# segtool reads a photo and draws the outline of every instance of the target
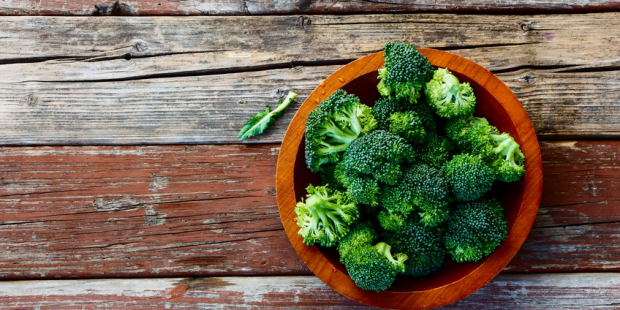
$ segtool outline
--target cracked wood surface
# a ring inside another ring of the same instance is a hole
[[[599,0],[548,0],[542,1],[528,0],[524,1],[510,0],[486,0],[440,1],[422,0],[413,2],[401,0],[383,0],[325,1],[276,1],[272,0],[262,1],[233,0],[213,1],[200,1],[192,0],[188,1],[136,0],[117,1],[107,0],[86,0],[78,1],[56,0],[30,2],[14,0],[5,0],[0,5],[0,15],[159,15],[242,15],[265,14],[294,14],[305,13],[314,14],[383,12],[387,13],[410,12],[449,12],[453,11],[472,12],[568,12],[605,11],[617,9],[620,5],[619,1]]]
[[[289,88],[298,91],[301,96],[275,127],[251,142],[276,143],[280,141],[296,107],[328,75],[347,62],[381,49],[382,43],[389,40],[411,42],[419,46],[448,50],[468,58],[491,70],[513,90],[526,109],[540,139],[611,137],[619,137],[620,89],[620,12],[575,15],[455,15],[441,14],[313,16],[201,17],[179,18],[168,17],[144,18],[115,17],[102,19],[32,17],[5,17],[0,20],[0,99],[0,125],[3,129],[0,145],[20,145],[237,143],[236,135],[245,120],[268,104],[273,105]]]
[[[19,281],[0,282],[0,309],[31,308],[75,309],[84,307],[91,309],[281,309],[376,309],[361,305],[337,293],[314,276],[274,277],[225,277],[191,278],[127,279],[77,280]],[[620,286],[620,273],[597,273],[555,274],[543,273],[539,274],[500,274],[480,290],[457,302],[440,309],[535,309],[546,310],[550,308],[575,309],[617,309]]]
[[[295,253],[282,228],[275,199],[274,176],[279,144],[257,145],[165,146],[0,147],[0,207],[3,211],[0,233],[3,254],[0,258],[0,277],[4,279],[40,279],[44,278],[172,276],[310,274],[308,270]],[[506,270],[515,272],[620,271],[620,253],[617,247],[620,195],[617,189],[620,182],[620,141],[549,141],[541,143],[545,184],[538,216],[528,239]]]

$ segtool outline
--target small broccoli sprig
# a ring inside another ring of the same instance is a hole
[[[426,132],[423,125],[421,118],[415,112],[411,111],[405,112],[397,112],[392,114],[389,119],[389,131],[393,134],[397,135],[405,139],[412,144],[419,144],[425,141],[426,136]]]
[[[390,97],[380,97],[375,103],[372,109],[372,113],[376,120],[378,125],[377,127],[378,129],[389,130],[389,126],[390,124],[389,120],[391,115],[397,112],[402,112],[407,110],[411,105],[407,101]]]
[[[390,212],[386,210],[382,210],[378,213],[377,218],[382,228],[388,231],[400,231],[405,224],[409,221],[408,214],[404,214],[400,212]]]
[[[408,257],[402,253],[392,255],[390,245],[384,242],[380,242],[375,245],[365,245],[355,251],[349,251],[342,258],[345,266],[350,276],[359,288],[366,290],[382,291],[386,290],[392,285],[397,275],[405,271],[405,263]]]
[[[330,189],[326,186],[317,186],[309,185],[306,190],[308,194],[305,199],[298,203],[295,209],[297,216],[296,221],[300,228],[299,233],[303,238],[304,243],[308,245],[317,244],[328,247],[333,246],[345,235],[349,232],[349,227],[359,216],[359,212],[356,204],[349,199],[346,194],[339,191]]]
[[[445,256],[447,252],[444,246],[443,238],[438,229],[426,226],[413,222],[405,222],[398,231],[386,232],[383,237],[385,241],[393,246],[394,251],[401,252],[407,255],[408,259],[405,263],[405,274],[415,276],[424,276],[440,268],[443,264]]]
[[[313,172],[317,172],[322,165],[328,163],[335,163],[339,161],[342,154],[352,142],[360,136],[370,132],[376,128],[377,123],[372,114],[371,108],[365,105],[361,104],[358,97],[354,95],[349,95],[343,90],[338,90],[321,103],[310,113],[306,122],[305,141],[305,146],[306,162],[309,169]]]
[[[447,230],[444,239],[446,247],[456,262],[477,261],[483,257],[490,254],[507,238],[508,230],[507,223],[504,218],[503,209],[498,201],[494,199],[484,199],[478,201],[458,204],[453,212],[450,216],[447,222]]]
[[[519,180],[525,172],[524,163],[524,156],[519,147],[519,145],[507,132],[499,135],[490,135],[494,145],[493,152],[496,155],[491,164],[491,167],[496,171],[498,180],[504,182],[513,182]]]
[[[337,245],[337,249],[339,253],[341,258],[341,262],[344,263],[344,257],[348,255],[351,252],[355,252],[360,248],[366,245],[371,245],[377,240],[379,236],[372,223],[368,221],[357,221],[352,225],[350,230],[348,234],[343,237]]]
[[[385,187],[382,192],[381,201],[384,208],[391,213],[399,213],[407,215],[414,211],[419,218],[419,222],[429,226],[436,226],[442,223],[447,217],[450,201],[448,184],[441,171],[423,164],[415,164],[407,170],[401,182],[394,186]]]
[[[257,135],[260,135],[277,121],[277,119],[281,117],[285,108],[289,106],[292,101],[297,97],[297,93],[290,91],[289,92],[284,100],[279,100],[277,106],[275,110],[271,111],[268,105],[264,112],[260,112],[248,120],[240,131],[238,135],[238,139],[241,140],[247,139]]]
[[[495,177],[495,173],[484,162],[480,157],[468,154],[454,155],[452,160],[448,162],[442,167],[442,171],[451,188],[452,192],[459,201],[472,201],[481,197],[491,189]]]
[[[384,96],[392,96],[398,99],[405,99],[412,103],[416,103],[420,96],[420,92],[426,83],[432,78],[434,69],[426,57],[419,52],[414,46],[406,43],[396,42],[389,42],[384,45],[385,56],[385,64],[383,68],[379,69],[379,77],[380,81],[377,86],[379,93]]]
[[[438,135],[434,133],[427,134],[425,142],[418,148],[419,152],[419,161],[431,167],[438,169],[442,167],[445,162],[449,161],[455,148],[453,143],[450,140],[443,136]]]
[[[362,175],[355,178],[349,183],[348,188],[348,192],[351,199],[355,202],[359,204],[365,204],[375,206],[379,204],[380,187],[376,179],[366,175]]]
[[[425,92],[426,98],[431,107],[433,107],[437,115],[444,118],[450,118],[462,116],[467,116],[473,113],[476,103],[476,99],[472,88],[469,83],[459,83],[458,78],[453,75],[448,69],[440,68],[434,71],[433,78],[426,85]]]

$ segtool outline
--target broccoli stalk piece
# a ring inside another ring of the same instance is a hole
[[[308,245],[317,244],[328,247],[333,246],[344,236],[349,232],[349,227],[359,216],[359,212],[356,204],[349,199],[346,194],[339,191],[330,189],[326,186],[317,186],[309,185],[307,188],[307,195],[305,201],[298,202],[294,211],[298,215],[296,219],[297,223],[300,228],[298,234],[303,237],[303,241]]]
[[[504,218],[503,209],[498,201],[494,199],[484,199],[478,201],[458,204],[453,212],[448,219],[446,233],[444,237],[445,244],[448,251],[456,262],[477,261],[483,257],[490,254],[507,238],[508,232],[507,223]]]
[[[384,242],[380,242],[375,245],[365,245],[359,248],[355,251],[350,251],[342,258],[345,266],[350,276],[357,286],[364,290],[373,290],[378,292],[388,289],[394,281],[397,275],[405,271],[405,263],[408,257],[404,254],[400,253],[393,255],[391,253],[391,246]]]
[[[473,90],[469,83],[459,83],[459,81],[448,69],[440,68],[434,72],[432,80],[426,83],[425,93],[427,101],[434,109],[437,115],[444,118],[450,118],[471,115],[475,109],[476,99]]]
[[[415,112],[411,111],[405,112],[397,112],[391,115],[389,119],[389,131],[393,134],[397,135],[405,139],[412,144],[419,144],[425,141],[426,136],[426,132],[423,125],[422,121]]]
[[[392,245],[394,250],[403,253],[409,257],[405,264],[405,274],[415,276],[424,276],[440,268],[442,265],[447,252],[444,246],[443,238],[438,229],[426,226],[413,222],[406,222],[398,231],[388,232],[383,236],[386,242]]]
[[[417,103],[418,98],[421,96],[420,91],[428,81],[432,78],[434,69],[426,57],[419,52],[414,46],[406,43],[396,42],[389,42],[384,45],[385,56],[385,64],[383,68],[379,69],[379,77],[380,81],[376,87],[381,95],[394,97],[397,99],[406,99],[411,103]]]
[[[448,182],[451,188],[452,192],[459,201],[473,201],[483,196],[486,192],[490,190],[495,179],[495,173],[484,162],[481,157],[468,154],[461,154],[455,156],[442,167],[442,171]]]
[[[525,173],[524,164],[524,156],[519,147],[519,145],[507,132],[500,135],[491,135],[490,137],[496,146],[493,149],[493,153],[497,155],[490,166],[497,172],[497,179],[503,182],[513,182],[519,180],[521,176]]]
[[[371,108],[365,105],[361,104],[358,97],[354,95],[349,95],[343,90],[338,90],[316,107],[309,115],[306,123],[305,140],[306,145],[305,147],[306,161],[307,165],[312,172],[317,172],[321,166],[327,163],[335,163],[339,161],[342,154],[354,140],[360,136],[370,132],[376,128],[377,123],[372,114]]]

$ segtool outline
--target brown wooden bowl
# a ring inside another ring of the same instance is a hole
[[[340,88],[359,96],[362,103],[371,105],[380,97],[376,89],[377,71],[384,63],[383,52],[376,53],[357,60],[343,67],[331,75],[312,92],[295,115],[285,135],[278,158],[276,180],[278,208],[285,230],[296,251],[313,273],[338,292],[356,301],[375,307],[416,309],[436,307],[457,301],[476,291],[498,274],[513,257],[526,239],[536,215],[542,191],[542,164],[539,146],[532,124],[521,104],[508,87],[489,71],[473,62],[460,56],[447,52],[429,49],[419,49],[434,66],[447,68],[462,81],[471,83],[477,98],[476,115],[485,117],[501,131],[510,133],[520,145],[525,156],[526,175],[520,181],[508,184],[496,182],[493,189],[502,203],[509,229],[508,237],[493,254],[475,263],[456,263],[447,257],[444,266],[439,270],[424,277],[401,277],[396,280],[390,290],[381,292],[367,291],[358,288],[348,275],[345,268],[338,260],[338,253],[332,248],[323,248],[315,246],[306,246],[299,235],[294,209],[297,201],[306,194],[305,188],[310,184],[320,185],[320,179],[306,168],[303,141],[307,116],[319,103]]]

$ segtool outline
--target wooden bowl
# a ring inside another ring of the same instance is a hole
[[[542,164],[539,146],[532,124],[521,104],[509,88],[488,70],[467,59],[451,53],[432,49],[419,49],[434,66],[447,68],[463,82],[470,82],[477,97],[476,115],[485,117],[501,131],[510,133],[520,145],[525,156],[526,175],[519,182],[495,184],[493,189],[502,203],[509,229],[508,237],[493,254],[475,263],[456,263],[448,256],[442,269],[423,277],[401,277],[396,280],[390,290],[381,292],[367,291],[358,288],[348,275],[343,265],[339,263],[336,249],[305,245],[299,235],[294,209],[297,201],[307,194],[305,190],[308,184],[320,184],[319,178],[308,170],[305,163],[303,142],[306,117],[319,103],[340,88],[359,96],[363,104],[372,105],[379,96],[376,89],[377,71],[384,63],[383,52],[376,53],[357,60],[343,67],[331,75],[314,90],[296,113],[285,135],[278,158],[276,180],[278,208],[285,230],[295,250],[315,275],[338,292],[354,300],[372,306],[385,308],[416,309],[437,307],[454,302],[476,291],[498,274],[510,261],[526,239],[536,215],[542,191]]]

